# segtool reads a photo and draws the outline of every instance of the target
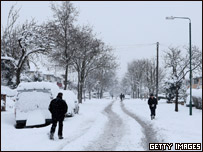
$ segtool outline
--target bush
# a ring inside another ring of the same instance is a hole
[[[193,95],[193,102],[196,108],[198,109],[202,109],[202,98],[198,97],[194,97]]]

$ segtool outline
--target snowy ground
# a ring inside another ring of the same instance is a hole
[[[55,134],[55,140],[53,141],[49,140],[48,135],[50,130],[50,126],[39,128],[15,129],[14,127],[15,121],[13,109],[12,107],[8,108],[6,112],[1,112],[1,149],[4,151],[26,151],[32,150],[37,151],[37,150],[46,151],[67,151],[80,150],[91,151],[95,150],[102,151],[118,150],[125,151],[129,150],[133,151],[138,150],[148,150],[148,142],[171,143],[202,143],[202,110],[200,110],[193,108],[193,115],[189,117],[189,108],[179,104],[179,112],[174,112],[175,104],[168,104],[164,102],[159,102],[157,109],[157,115],[155,120],[150,120],[150,112],[146,101],[138,99],[134,100],[124,100],[122,104],[119,100],[111,100],[103,99],[101,100],[88,100],[81,105],[80,106],[80,113],[71,118],[66,118],[64,122],[64,135],[65,139],[61,140],[57,139],[57,131]]]
[[[156,116],[155,120],[151,120],[150,115],[149,107],[147,105],[147,100],[143,100],[137,99],[136,101],[134,100],[125,100],[124,103],[126,109],[135,114],[142,120],[148,124],[152,126],[157,133],[157,138],[159,139],[163,138],[164,142],[171,143],[201,143],[202,146],[202,110],[197,109],[193,106],[192,112],[192,116],[189,115],[189,108],[184,105],[179,105],[179,112],[175,112],[175,105],[173,104],[168,104],[163,100],[159,101],[159,103],[157,106],[156,112]]]

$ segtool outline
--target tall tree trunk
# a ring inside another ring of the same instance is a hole
[[[82,94],[83,86],[82,82],[79,82],[78,93],[78,99],[79,103],[82,103]]]
[[[79,100],[79,76],[78,79],[77,92],[78,92],[77,96],[78,102]]]
[[[91,100],[91,91],[89,91],[89,100]]]
[[[138,89],[138,98],[140,98],[139,86]]]
[[[20,79],[21,69],[19,67],[16,71],[16,85],[18,86],[20,83]]]
[[[175,111],[178,112],[178,88],[176,84],[176,93],[175,106]]]
[[[100,99],[104,98],[103,97],[103,89],[101,89],[100,92]]]
[[[64,90],[68,89],[67,88],[68,75],[68,66],[66,66],[65,73],[65,77],[64,86]]]
[[[24,57],[23,59],[23,55],[25,54],[23,54],[18,62],[18,66],[16,67],[18,67],[16,71],[16,85],[18,86],[20,83],[20,79],[21,71],[25,62],[27,59],[27,57]]]

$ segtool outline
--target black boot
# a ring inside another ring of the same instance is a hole
[[[53,140],[54,140],[54,133],[50,133],[50,139]]]
[[[60,138],[58,139],[63,139],[63,136],[61,135],[57,136]]]

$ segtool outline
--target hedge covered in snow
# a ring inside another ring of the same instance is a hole
[[[192,105],[193,105],[198,109],[202,109],[202,89],[192,89],[192,102],[193,100]],[[190,102],[190,89],[188,89],[187,92],[188,96],[186,102],[186,106],[189,106]]]

